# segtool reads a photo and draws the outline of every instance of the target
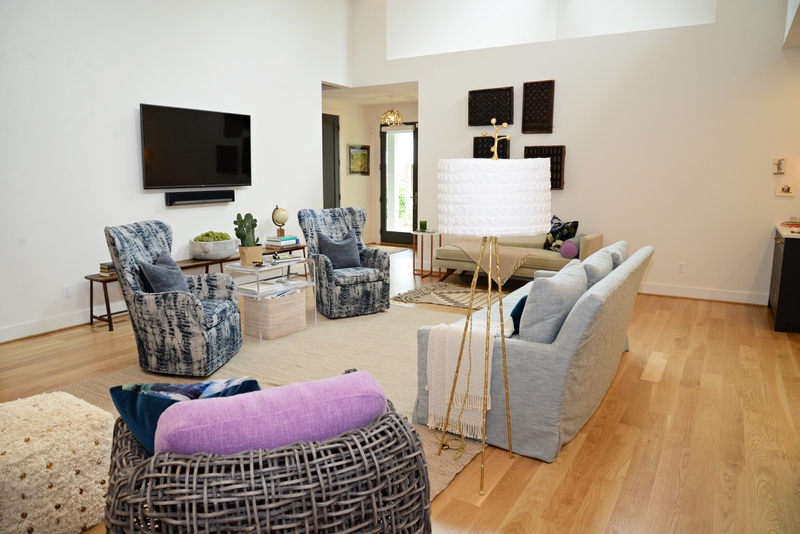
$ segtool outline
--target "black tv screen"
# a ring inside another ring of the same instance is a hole
[[[251,186],[251,157],[250,116],[246,115],[141,104],[143,175],[145,189],[227,186]]]

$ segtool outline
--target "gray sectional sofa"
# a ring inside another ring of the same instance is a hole
[[[627,257],[627,242],[618,242],[597,252],[582,262],[575,260],[559,272],[549,276],[540,276],[503,299],[504,313],[507,317],[521,298],[528,296],[520,321],[520,331],[506,340],[513,451],[551,463],[561,448],[575,436],[597,409],[611,384],[627,342],[627,328],[641,280],[654,249],[648,246]],[[508,449],[501,349],[501,340],[496,338],[493,350],[491,389],[492,409],[487,412],[487,444]],[[427,376],[428,342],[431,326],[418,329],[418,391],[413,423],[427,424],[428,405]],[[473,314],[474,325],[484,324],[486,309]],[[491,307],[492,321],[499,321],[499,302]],[[563,304],[576,296],[575,304]],[[588,289],[575,291],[583,283]]]
[[[514,276],[525,278],[533,278],[535,273],[540,270],[557,271],[571,261],[556,251],[543,249],[546,233],[533,236],[503,237],[499,238],[499,246],[504,247],[518,247],[531,249],[531,253],[526,259],[522,266],[515,271]],[[444,280],[457,271],[475,271],[476,263],[461,248],[453,244],[449,244],[436,249],[433,265],[433,269],[446,269],[439,281]],[[598,250],[603,246],[603,233],[593,233],[581,236],[578,259],[583,260]]]

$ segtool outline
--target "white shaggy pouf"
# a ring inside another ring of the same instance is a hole
[[[102,521],[107,487],[114,420],[113,415],[65,392],[43,394],[0,404],[0,533],[70,534],[80,532]]]

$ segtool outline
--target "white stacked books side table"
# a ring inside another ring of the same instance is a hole
[[[316,284],[312,258],[299,258],[291,262],[266,264],[260,267],[242,265],[238,263],[227,264],[225,268],[233,274],[249,275],[244,282],[237,281],[240,294],[243,298],[244,311],[243,330],[246,335],[269,340],[288,335],[306,328],[306,298],[305,287],[311,287],[313,292],[312,302],[316,303]],[[291,266],[303,265],[309,274],[304,276],[291,273]],[[314,321],[316,325],[316,308],[314,304]]]

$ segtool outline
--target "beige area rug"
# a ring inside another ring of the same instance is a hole
[[[439,282],[427,285],[396,295],[392,298],[402,302],[435,304],[468,309],[470,300],[470,288],[444,282]],[[476,291],[472,308],[474,310],[485,308],[487,303],[487,293],[485,288],[478,287]],[[492,303],[498,302],[499,294],[493,287],[492,296]]]
[[[372,373],[381,384],[398,412],[411,419],[417,392],[417,329],[424,325],[448,324],[458,319],[460,314],[421,308],[394,306],[385,312],[358,317],[331,320],[319,315],[317,324],[295,334],[260,344],[257,339],[246,336],[242,349],[224,366],[205,380],[225,379],[246,376],[255,377],[263,388],[334,376],[352,368]],[[62,389],[99,407],[117,414],[108,392],[110,387],[129,383],[172,382],[191,383],[198,379],[158,375],[144,371],[136,365],[120,371],[71,385]],[[480,442],[468,439],[466,452],[455,462],[452,450],[436,457],[437,443],[434,433],[424,425],[414,425],[422,439],[428,463],[432,497],[442,491],[453,478],[480,450]]]

